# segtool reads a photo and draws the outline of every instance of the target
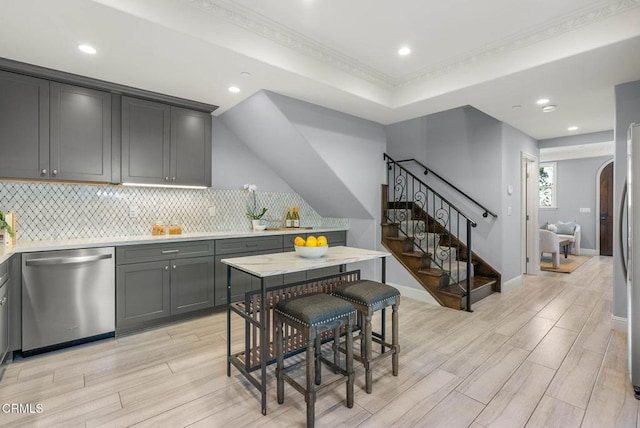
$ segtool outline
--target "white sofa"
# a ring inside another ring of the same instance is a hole
[[[575,223],[575,228],[573,234],[569,234],[557,233],[557,229],[555,224],[548,224],[548,230],[552,232],[556,233],[560,241],[567,240],[571,242],[570,250],[571,254],[576,255],[581,255],[581,228],[579,224]],[[545,230],[544,227],[540,229]]]
[[[551,231],[543,229],[539,229],[539,234],[540,239],[539,248],[540,254],[549,253],[552,255],[552,264],[553,268],[558,268],[560,264],[560,250],[559,245],[560,239],[558,235]]]

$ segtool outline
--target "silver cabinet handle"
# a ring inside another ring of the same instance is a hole
[[[164,267],[164,270],[167,271],[169,270],[169,266],[168,265]]]
[[[173,268],[173,269],[177,269],[177,267],[174,263]]]
[[[165,177],[164,178],[165,181],[169,181],[169,177],[167,176]]]
[[[6,303],[7,299],[5,296],[1,301],[0,299],[0,306],[2,306]]]
[[[98,255],[83,256],[73,257],[61,257],[47,258],[28,260],[24,261],[26,266],[42,266],[55,265],[70,264],[74,264],[97,261],[112,258],[112,254],[100,254]]]
[[[179,253],[180,250],[176,249],[172,250],[162,250],[161,253],[164,254],[172,254]]]
[[[172,181],[176,181],[176,177],[172,177]]]
[[[41,171],[41,175],[46,175],[47,173],[47,169],[42,169]]]
[[[53,169],[55,170],[52,170],[52,175],[55,176],[56,176],[58,172],[57,169]]]

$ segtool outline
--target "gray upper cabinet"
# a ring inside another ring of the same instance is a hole
[[[111,180],[111,94],[104,92],[16,74],[0,71],[0,158],[0,175],[5,178],[21,178],[107,182]]]
[[[171,107],[171,176],[172,184],[189,185],[211,186],[211,156],[212,152],[211,129],[211,114],[177,107]]]
[[[56,82],[50,82],[50,156],[49,165],[41,164],[41,172],[49,168],[49,179],[106,182],[111,181],[111,94],[106,92],[64,84]]]
[[[127,183],[158,184],[169,184],[170,176],[170,136],[171,116],[170,105],[123,96],[122,101],[122,182]]]
[[[41,165],[48,165],[49,157],[49,81],[13,73],[0,71],[0,154],[0,175],[4,178],[41,178]]]
[[[160,103],[128,97],[122,97],[122,182],[129,183],[211,186],[211,115],[207,113],[167,105]]]

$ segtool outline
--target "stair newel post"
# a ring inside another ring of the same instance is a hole
[[[471,220],[467,219],[467,264],[466,287],[466,312],[473,312],[471,308],[471,291],[472,277],[471,279],[472,271],[472,230],[473,224]]]

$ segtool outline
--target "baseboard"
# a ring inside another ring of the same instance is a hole
[[[591,256],[596,256],[597,254],[596,250],[594,249],[587,249],[581,248],[580,253],[580,255]]]
[[[387,284],[392,286],[398,289],[402,296],[406,297],[423,302],[431,304],[438,306],[441,306],[431,295],[428,291],[415,288],[387,282]]]
[[[517,276],[501,284],[501,292],[505,292],[513,289],[522,284],[523,280],[522,274]]]
[[[612,315],[611,320],[611,325],[613,330],[619,331],[625,333],[627,333],[628,326],[628,322],[627,318],[624,318]]]

